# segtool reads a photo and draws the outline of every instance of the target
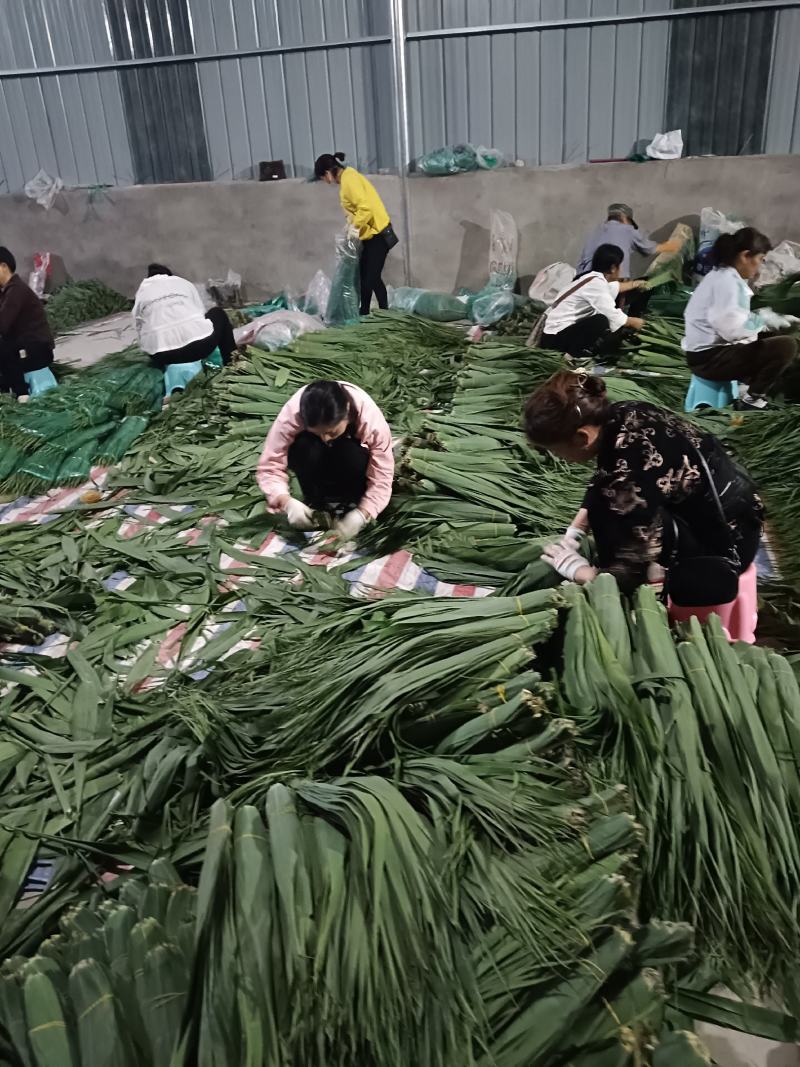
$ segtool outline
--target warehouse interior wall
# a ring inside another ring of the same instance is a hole
[[[678,219],[697,224],[700,209],[707,204],[756,224],[775,240],[800,238],[796,199],[800,181],[800,155],[686,159],[672,162],[594,164],[549,168],[515,168],[439,178],[416,177],[408,181],[411,283],[448,292],[462,285],[477,289],[486,282],[491,210],[497,208],[511,212],[519,228],[519,272],[523,280],[556,259],[575,263],[586,233],[604,217],[607,204],[620,200],[632,203],[642,229],[665,237]],[[296,180],[269,183],[196,183],[115,189],[112,196],[88,206],[86,190],[64,192],[49,212],[20,195],[0,197],[0,233],[26,271],[36,250],[50,250],[63,258],[66,269],[76,278],[96,277],[132,296],[150,261],[160,261],[196,282],[224,276],[229,268],[242,274],[248,298],[258,298],[285,288],[302,293],[317,269],[334,270],[334,239],[343,222],[336,187]],[[372,178],[402,233],[400,178],[380,175]],[[397,250],[389,256],[385,277],[392,285],[402,284],[402,258]]]
[[[510,159],[543,165],[626,158],[637,144],[659,132],[681,125],[690,154],[800,153],[800,0],[785,0],[781,7],[745,11],[709,0],[405,0],[409,158],[398,161],[389,0],[23,0],[2,0],[0,24],[0,191],[17,192],[42,168],[72,188],[204,180],[233,181],[257,177],[260,162],[282,160],[289,177],[308,177],[318,154],[339,149],[363,172],[397,172],[425,152],[463,140],[498,148]],[[709,4],[716,14],[694,14]]]

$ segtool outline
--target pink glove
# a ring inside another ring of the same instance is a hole
[[[547,545],[543,550],[541,558],[552,567],[563,577],[569,581],[574,581],[576,573],[583,567],[591,566],[587,560],[572,547],[561,544]]]

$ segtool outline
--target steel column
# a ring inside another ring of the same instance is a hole
[[[410,200],[408,193],[408,169],[410,149],[407,78],[406,43],[405,0],[390,0],[391,8],[391,25],[394,91],[394,115],[396,156],[400,183],[402,226],[401,240],[403,251],[404,281],[407,286],[410,282],[411,243]]]

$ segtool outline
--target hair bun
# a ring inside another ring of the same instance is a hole
[[[346,158],[345,153],[338,151],[334,153],[334,158],[340,161],[340,162],[344,162],[345,158]]]
[[[603,378],[592,375],[587,375],[583,382],[582,387],[584,394],[591,397],[600,398],[604,397],[607,392],[606,384]]]

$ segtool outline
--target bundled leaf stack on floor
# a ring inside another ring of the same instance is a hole
[[[83,324],[118,312],[131,310],[134,302],[96,280],[85,281],[70,282],[57,289],[49,298],[46,305],[47,315],[55,335],[63,334]]]
[[[6,405],[0,408],[0,440],[4,445],[0,460],[0,487],[6,492],[34,494],[43,492],[52,486],[79,484],[89,477],[92,466],[100,462],[117,462],[144,430],[151,414],[160,409],[163,392],[163,374],[140,359],[115,366],[101,366],[67,377],[59,388],[33,398],[25,405]]]
[[[630,786],[637,815],[647,829],[643,886],[645,913],[693,923],[704,956],[718,965],[719,975],[740,988],[753,980],[792,994],[794,961],[800,944],[800,919],[796,904],[800,890],[800,859],[796,830],[800,815],[800,690],[789,663],[777,654],[748,646],[730,646],[716,617],[704,629],[694,619],[676,645],[663,608],[649,587],[639,589],[631,613],[625,610],[612,577],[603,574],[583,591],[574,589],[565,638],[563,692],[588,731],[596,730],[606,775]]]
[[[541,544],[572,517],[588,474],[530,454],[518,425],[523,396],[561,365],[560,357],[503,341],[469,348],[453,329],[390,312],[357,327],[299,339],[290,352],[252,352],[241,365],[198,380],[136,439],[117,481],[135,502],[155,503],[169,521],[122,539],[117,517],[63,515],[46,526],[0,527],[0,590],[35,637],[38,607],[67,637],[65,660],[17,655],[0,673],[0,1061],[16,1049],[26,1067],[80,1063],[222,1067],[408,1063],[505,1067],[689,1067],[709,1062],[692,1036],[662,1032],[663,981],[694,962],[686,921],[697,922],[700,952],[737,985],[759,979],[787,992],[797,950],[798,855],[798,695],[789,662],[774,654],[729,647],[716,629],[691,628],[677,645],[649,592],[627,607],[607,577],[585,590],[566,589],[539,558]],[[381,601],[355,601],[340,571],[308,566],[296,557],[254,557],[241,550],[275,528],[252,474],[270,420],[291,392],[320,375],[354,381],[369,391],[413,444],[392,507],[361,543],[394,537],[449,580],[485,583],[500,591],[482,601],[391,594]],[[171,665],[202,631],[212,613],[231,608],[229,627],[210,641],[192,678]],[[41,850],[57,859],[55,880],[27,909],[14,907],[32,860]],[[651,379],[608,378],[611,399],[652,398]],[[167,627],[173,635],[157,689],[143,689]],[[253,565],[248,586],[231,592],[223,559]],[[220,660],[248,630],[258,646]]]

